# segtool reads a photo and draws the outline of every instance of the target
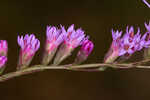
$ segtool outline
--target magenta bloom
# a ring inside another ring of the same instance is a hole
[[[68,57],[70,54],[71,56],[71,52],[77,47],[82,44],[83,40],[85,39],[85,35],[83,30],[81,29],[74,30],[76,29],[74,29],[74,25],[71,25],[66,32],[64,29],[63,31],[67,36],[65,38],[64,42],[61,46],[54,60],[54,64],[57,65],[62,61]]]
[[[39,40],[35,38],[34,34],[28,35],[27,33],[24,38],[23,36],[19,37],[18,35],[18,43],[21,48],[20,52],[19,63],[19,67],[23,67],[21,66],[25,67],[29,65],[32,59],[36,52],[39,48],[40,46],[40,41]]]
[[[136,51],[142,48],[139,48],[140,40],[141,35],[139,34],[140,32],[139,28],[138,31],[136,34],[137,35],[134,35],[134,31],[133,27],[130,27],[129,31],[127,26],[126,34],[121,38],[121,46],[119,52],[119,56],[121,56],[125,54],[130,55],[134,53]]]
[[[121,37],[122,34],[122,30],[121,32],[117,31],[116,32],[112,30],[112,35],[113,39],[111,47],[109,51],[105,57],[105,61],[106,63],[110,63],[114,61],[118,56],[129,56],[133,54],[134,52],[139,51],[144,47],[145,47],[146,44],[145,39],[147,35],[146,34],[141,37],[140,31],[139,27],[137,32],[138,33],[134,34],[134,28],[131,26],[129,29],[127,25],[126,33]]]
[[[0,40],[0,56],[7,56],[8,49],[8,45],[6,40]]]
[[[82,44],[80,49],[75,60],[75,64],[79,64],[86,60],[89,55],[90,55],[92,51],[94,46],[93,42],[87,39],[85,39]]]
[[[5,65],[7,61],[7,57],[5,56],[0,56],[0,68],[4,67],[4,65]]]
[[[58,29],[55,27],[47,26],[46,37],[47,35],[46,44],[48,51],[49,52],[53,51],[53,49],[57,48],[64,40],[66,35],[64,27],[60,28],[62,29]]]
[[[64,40],[67,34],[66,33],[64,27],[61,27],[61,29],[57,29],[57,28],[53,26],[54,27],[48,26],[47,25],[46,36],[46,43],[45,48],[44,55],[43,59],[42,64],[47,65],[52,59],[58,47]]]

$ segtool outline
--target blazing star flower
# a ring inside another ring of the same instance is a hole
[[[104,61],[106,63],[110,63],[114,61],[118,56],[129,56],[133,54],[134,52],[139,51],[144,47],[146,42],[145,41],[146,36],[145,34],[142,38],[141,36],[139,27],[137,32],[134,36],[134,28],[131,26],[129,29],[127,25],[126,32],[123,36],[124,37],[121,37],[122,31],[120,32],[118,31],[114,32],[116,31],[112,31],[113,42],[112,43],[111,47],[109,51],[106,55]]]
[[[140,30],[138,28],[138,31],[136,35],[134,37],[134,31],[133,27],[130,27],[129,31],[127,26],[127,28],[126,33],[121,40],[121,45],[119,53],[119,56],[121,56],[125,54],[130,55],[134,53],[136,50],[137,52],[138,47],[137,49],[138,46],[136,46],[136,47],[135,49],[135,44],[137,45],[139,44],[134,43],[137,42],[138,42],[137,37],[141,37],[139,35]]]
[[[104,62],[106,63],[110,63],[115,60],[113,59],[117,59],[115,58],[118,57],[119,53],[119,51],[121,44],[121,39],[122,31],[119,32],[118,30],[116,31],[115,31],[112,29],[111,33],[112,31],[112,37],[113,41],[110,48],[108,52],[104,58]]]
[[[69,30],[63,32],[66,32],[67,35],[65,39],[63,44],[61,46],[54,60],[54,64],[57,65],[71,54],[72,51],[77,47],[82,44],[83,40],[85,39],[85,35],[83,30],[81,29],[74,30],[76,29],[74,29],[74,25],[72,25],[67,29]]]
[[[93,42],[87,39],[85,39],[82,44],[80,49],[75,60],[75,64],[79,64],[86,60],[89,55],[90,55],[92,51],[94,46]]]
[[[47,37],[46,42],[44,55],[43,59],[42,64],[47,65],[52,59],[58,47],[64,40],[66,36],[66,33],[64,27],[61,27],[61,29],[57,29],[56,27],[47,26],[46,35]]]
[[[69,49],[73,49],[82,44],[82,42],[85,37],[84,31],[81,29],[77,29],[75,32],[74,27],[74,25],[72,25],[68,28],[67,33],[67,38],[65,40],[65,46],[66,44]]]
[[[7,56],[8,47],[7,42],[6,40],[0,40],[0,56]]]
[[[0,70],[3,66],[4,68],[4,64],[5,65],[7,61],[7,57],[5,56],[0,56]]]
[[[20,52],[19,63],[18,67],[19,69],[22,68],[27,67],[30,63],[37,50],[39,49],[40,45],[40,41],[37,39],[36,38],[34,34],[29,35],[27,34],[26,33],[25,37],[21,36],[22,37],[18,36],[18,44],[21,48]]]

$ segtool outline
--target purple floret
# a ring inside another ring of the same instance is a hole
[[[145,48],[146,43],[145,39],[147,35],[146,34],[141,37],[140,31],[139,27],[137,32],[138,33],[134,34],[134,29],[132,25],[130,28],[127,26],[126,31],[126,33],[121,37],[122,32],[116,31],[117,32],[113,31],[112,30],[113,44],[113,48],[116,48],[117,48],[118,54],[118,56],[122,56],[128,54],[126,55],[130,55],[137,51],[140,51],[144,46]],[[116,45],[114,47],[114,44],[118,44]],[[115,50],[117,49],[115,49],[113,49]],[[147,43],[148,45],[148,42]]]
[[[81,45],[85,37],[84,31],[81,29],[74,30],[76,29],[74,29],[74,25],[72,25],[68,28],[67,32],[67,36],[65,40],[65,44],[72,48],[76,48],[77,46]]]
[[[18,43],[22,50],[27,49],[25,48],[30,48],[31,50],[35,52],[39,49],[40,45],[40,41],[37,39],[36,39],[34,34],[29,35],[27,34],[26,33],[25,37],[21,36],[22,37],[18,36]]]
[[[54,27],[48,26],[47,25],[46,37],[47,35],[47,40],[48,44],[53,45],[55,48],[59,46],[64,40],[66,36],[67,35],[65,30],[64,27],[61,27],[61,29],[57,29],[57,28],[53,26]]]

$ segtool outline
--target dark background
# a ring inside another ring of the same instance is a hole
[[[150,8],[143,4],[141,0],[78,0],[73,1],[71,0],[26,0],[22,1],[22,0],[15,1],[15,0],[6,1],[0,0],[0,39],[4,39],[8,40],[9,46],[8,61],[7,68],[5,73],[10,72],[15,70],[17,63],[19,51],[19,47],[17,44],[17,35],[23,35],[26,33],[33,33],[40,39],[41,43],[41,48],[37,53],[34,60],[33,60],[32,64],[39,64],[41,57],[45,39],[45,31],[46,25],[54,25],[58,26],[60,24],[64,25],[67,27],[72,24],[75,24],[76,28],[82,27],[91,38],[95,45],[94,51],[93,52],[85,63],[93,63],[102,62],[104,56],[108,49],[111,42],[111,28],[118,29],[125,31],[127,25],[132,25],[136,27],[138,26],[141,27],[141,33],[145,32],[144,23],[145,21],[149,21],[150,17]],[[7,81],[0,84],[0,99],[3,100],[146,100],[150,100],[150,70],[146,69],[135,69],[119,70],[109,69],[103,72],[77,72],[61,70],[49,70],[19,77],[11,79]],[[71,57],[63,63],[70,63],[76,55]]]

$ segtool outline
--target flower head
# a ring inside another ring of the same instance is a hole
[[[144,47],[146,42],[145,43],[145,39],[146,35],[145,34],[142,38],[141,36],[139,27],[137,32],[138,33],[134,34],[134,29],[131,25],[130,29],[127,25],[126,32],[121,38],[122,33],[121,35],[122,32],[116,31],[117,32],[113,31],[112,30],[112,35],[113,39],[111,47],[109,51],[105,57],[105,60],[103,60],[107,63],[110,63],[114,61],[118,56],[125,56],[123,55],[129,56],[133,54],[134,52],[139,51]]]
[[[58,47],[64,40],[66,36],[66,32],[64,28],[65,27],[60,26],[62,27],[59,29],[53,26],[51,27],[52,26],[47,26],[46,35],[46,41],[44,54],[42,62],[42,64],[47,65],[52,59]]]
[[[39,48],[40,46],[40,41],[37,39],[36,38],[34,34],[29,35],[27,34],[26,33],[25,37],[21,36],[22,37],[18,36],[18,43],[21,48],[20,53],[19,64],[20,68],[22,66],[28,66],[30,63],[34,55]]]
[[[48,26],[47,27],[46,33],[47,39],[46,40],[47,44],[46,44],[48,48],[46,48],[50,51],[49,52],[53,50],[55,48],[56,48],[64,41],[66,34],[64,27],[61,27],[61,29],[57,29],[57,28],[53,26],[54,27]]]
[[[134,31],[133,27],[130,27],[129,31],[127,26],[126,34],[121,38],[121,44],[119,52],[119,56],[121,56],[125,54],[129,55],[128,54],[130,55],[134,53],[136,51],[137,51],[138,48],[137,48],[139,44],[138,42],[140,41],[140,33],[139,35],[140,30],[138,28],[138,31],[136,35],[134,35]],[[135,47],[136,44],[136,49]]]
[[[54,64],[57,65],[58,64],[69,56],[73,50],[77,47],[82,44],[83,40],[85,39],[85,35],[83,30],[81,29],[74,30],[76,29],[74,29],[74,25],[71,25],[67,30],[67,31],[64,30],[65,34],[66,33],[66,38],[65,36],[64,42],[61,46],[54,60]]]
[[[0,56],[7,56],[8,48],[7,41],[5,40],[0,40]]]
[[[66,46],[69,46],[67,47],[73,49],[82,44],[83,39],[84,41],[85,36],[84,31],[81,29],[74,30],[76,29],[74,29],[74,25],[72,25],[68,28],[67,32],[67,36],[64,42]]]
[[[92,51],[94,46],[93,42],[87,39],[85,39],[82,44],[80,49],[75,60],[75,64],[78,64],[86,60],[89,55],[89,53],[90,55]]]
[[[150,31],[150,20],[148,24],[146,22],[144,23],[146,28],[149,33]]]

